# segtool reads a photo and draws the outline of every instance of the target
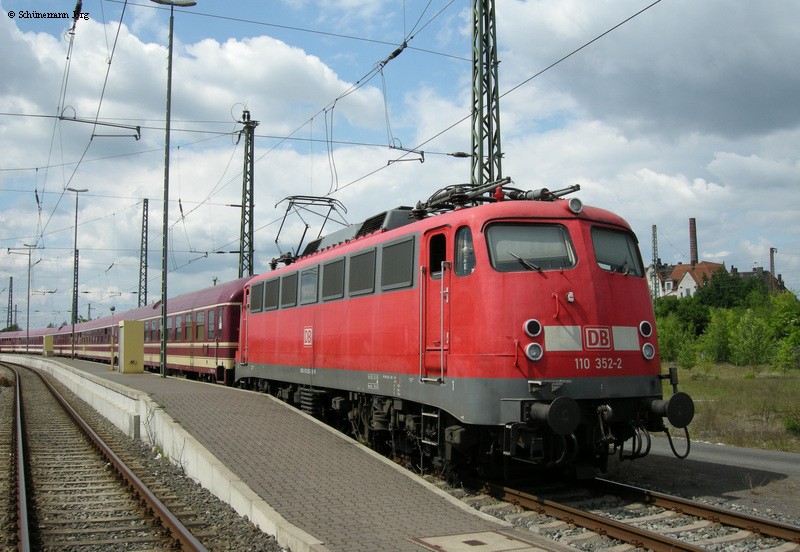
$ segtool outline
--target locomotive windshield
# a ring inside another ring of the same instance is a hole
[[[500,272],[537,271],[571,268],[576,265],[576,257],[567,231],[562,225],[550,225],[514,223],[504,223],[491,225],[486,232],[490,261],[493,268]]]
[[[635,238],[631,234],[598,227],[593,227],[592,232],[592,238],[596,260],[599,266],[605,270],[640,277],[644,275],[642,264]]]

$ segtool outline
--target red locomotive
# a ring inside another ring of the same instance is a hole
[[[686,428],[693,416],[693,403],[687,394],[677,392],[664,402],[653,311],[636,239],[627,222],[613,213],[559,197],[575,190],[525,192],[493,185],[483,190],[445,189],[415,209],[403,208],[389,211],[309,244],[300,256],[286,266],[250,280],[245,286],[236,376],[239,385],[268,391],[315,415],[351,428],[356,438],[396,453],[420,451],[436,460],[495,466],[501,458],[543,465],[590,465],[604,468],[609,455],[631,438],[635,444],[628,457],[647,454],[650,431],[664,431],[663,416],[675,427]],[[677,386],[674,370],[669,379]]]
[[[620,216],[561,197],[579,187],[527,192],[494,184],[483,189],[447,187],[416,207],[391,210],[310,243],[298,257],[282,258],[287,265],[258,277],[241,279],[169,300],[167,361],[170,372],[269,392],[351,432],[358,440],[399,455],[419,452],[435,462],[490,467],[516,461],[544,466],[605,467],[610,454],[623,452],[623,443],[632,440],[627,459],[649,452],[649,431],[666,431],[663,418],[685,430],[695,413],[691,397],[678,391],[676,372],[661,376],[653,312],[636,237]],[[146,366],[159,369],[160,311],[157,304],[76,325],[76,356],[110,363],[115,356],[116,323],[123,320],[144,320]],[[44,353],[44,335],[54,334],[53,354],[71,355],[71,326],[38,331],[0,333],[0,352]],[[662,381],[669,377],[675,393],[663,401]]]

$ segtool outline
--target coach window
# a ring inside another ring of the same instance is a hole
[[[441,277],[442,269],[442,264],[446,259],[446,238],[445,234],[436,234],[430,238],[429,245],[429,269],[431,278],[435,279]]]
[[[167,319],[166,326],[166,336],[165,340],[167,341],[171,341],[174,339],[173,334],[173,325],[174,321],[172,317],[168,317]]]
[[[454,253],[455,266],[454,271],[457,276],[465,276],[471,274],[475,268],[475,256],[471,229],[465,226],[458,229],[455,238],[455,255]]]
[[[297,298],[298,276],[297,272],[292,274],[288,275],[281,278],[281,295],[280,293],[281,300],[280,304],[281,308],[291,307],[297,305]]]
[[[221,339],[224,337],[223,332],[223,308],[219,307],[217,310],[217,339]]]
[[[318,291],[318,270],[315,266],[314,268],[307,270],[301,272],[300,279],[300,305],[315,303],[317,301]]]
[[[207,326],[208,330],[208,340],[214,340],[215,336],[215,318],[213,309],[209,309],[208,314],[208,322]]]
[[[322,299],[325,301],[342,298],[344,294],[345,259],[341,258],[323,265],[322,270]]]
[[[382,249],[381,262],[381,290],[388,290],[409,287],[413,284],[414,266],[414,237],[399,242],[384,245]]]
[[[359,295],[373,292],[375,284],[375,261],[376,251],[373,249],[365,252],[352,255],[350,259],[350,270],[348,288],[350,296]]]
[[[185,341],[192,341],[194,332],[193,329],[193,315],[190,313],[185,316]]]
[[[203,341],[205,338],[205,312],[197,312],[196,315],[196,341]]]
[[[183,336],[183,316],[178,314],[175,318],[175,341],[181,341]]]

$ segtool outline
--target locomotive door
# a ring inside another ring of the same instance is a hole
[[[420,311],[421,317],[420,324],[422,345],[420,355],[420,376],[422,381],[443,383],[447,368],[447,363],[450,344],[450,300],[451,262],[447,260],[447,235],[440,231],[427,237],[427,265],[420,266],[421,307]]]

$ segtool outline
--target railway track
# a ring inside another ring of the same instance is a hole
[[[481,481],[469,481],[469,485],[486,495],[513,505],[523,510],[549,517],[550,521],[540,519],[528,525],[531,530],[545,533],[539,527],[554,527],[553,517],[571,528],[584,528],[588,534],[575,535],[567,539],[579,548],[596,547],[598,539],[612,538],[627,544],[631,548],[666,551],[751,550],[758,549],[779,552],[800,551],[800,527],[740,513],[685,499],[597,478],[583,491],[573,489],[555,493],[553,498],[538,496],[523,491]]]
[[[24,368],[3,364],[15,374],[18,401],[13,418],[18,422],[14,440],[17,450],[10,455],[16,459],[8,471],[15,474],[17,488],[10,494],[16,497],[16,546],[21,550],[78,548],[82,549],[157,550],[205,550],[204,546],[185,528],[177,518],[89,426],[55,389],[39,374]]]

